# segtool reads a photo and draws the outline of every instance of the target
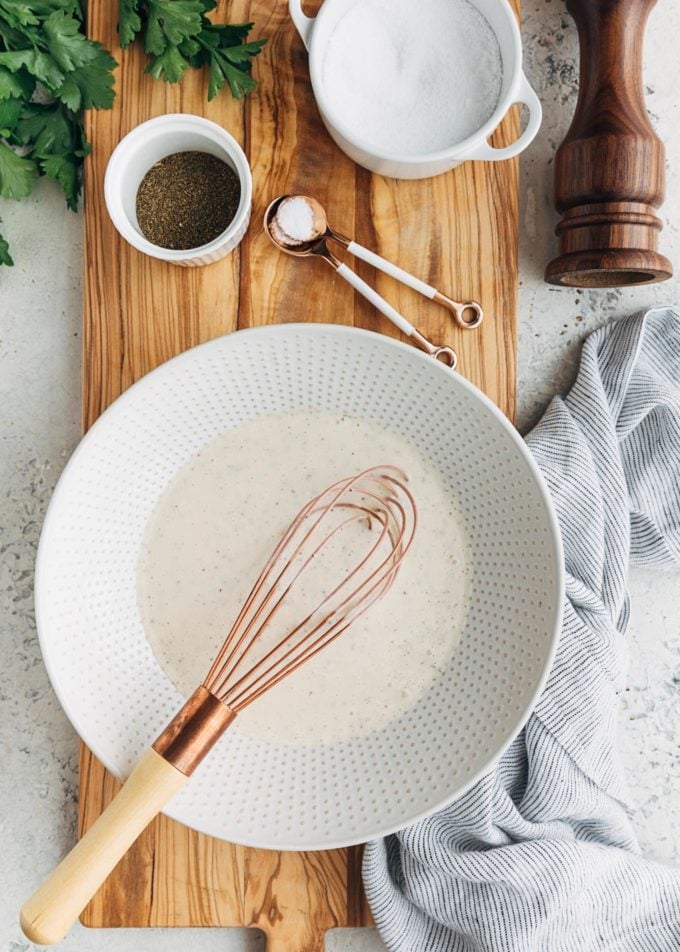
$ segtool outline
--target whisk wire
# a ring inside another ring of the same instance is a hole
[[[305,570],[334,537],[351,524],[363,520],[366,515],[352,517],[337,525],[328,536],[322,540],[299,567],[297,571],[261,623],[257,631],[261,631],[270,621],[281,604],[289,595],[292,589]],[[338,592],[352,575],[361,568],[371,554],[370,550],[355,571],[350,570],[336,588],[321,600],[302,622],[289,632],[280,645],[276,645],[260,659],[260,664],[264,662],[275,653],[281,645],[292,639],[292,637],[308,623],[321,608],[325,600],[330,599]],[[250,628],[257,620],[259,616],[259,610],[253,617],[249,625]],[[247,675],[245,675],[232,685],[236,688]],[[274,583],[274,588],[285,573],[285,569]],[[373,545],[377,546],[384,537],[384,529],[379,540]],[[238,665],[232,671],[235,672]]]
[[[226,651],[253,603],[259,594],[270,573],[298,527],[308,515],[314,512],[314,507],[319,500],[333,490],[340,484],[335,484],[323,493],[312,499],[302,508],[279,541],[245,601],[229,634],[204,683],[214,680],[219,682],[220,672],[224,673],[231,660],[251,630],[253,620],[259,616],[260,608],[255,614],[254,618],[243,630],[238,640],[229,653]],[[278,578],[274,580],[261,607],[267,604],[273,595],[278,583],[287,570],[288,564],[284,563]],[[301,547],[315,528],[313,524],[300,544]],[[326,508],[319,508],[319,522]],[[342,480],[343,485],[348,480]]]
[[[348,573],[344,580],[309,613],[305,619],[296,626],[277,644],[266,653],[253,668],[231,685],[224,700],[231,706],[237,704],[245,690],[251,690],[262,680],[278,668],[281,673],[276,675],[277,681],[300,665],[337,636],[335,629],[344,619],[348,619],[342,630],[354,620],[355,616],[348,618],[348,613],[335,622],[331,622],[349,603],[355,600],[362,594],[370,594],[372,589],[367,593],[363,593],[363,589],[377,573],[377,569],[362,583],[362,587],[354,590],[330,612],[321,618],[313,628],[309,629],[305,637],[308,643],[301,653],[287,665],[280,666],[299,649],[299,643],[294,641],[294,637],[307,626],[329,600],[346,586],[361,569],[385,538],[387,530],[385,525],[378,538],[360,564]],[[320,544],[305,564],[309,563],[320,550],[329,542],[332,535],[352,522],[363,520],[366,517],[362,516],[345,522]],[[260,667],[277,654],[287,642],[292,642],[289,648],[281,654],[266,668],[253,677]],[[242,685],[244,681],[248,682],[247,686],[235,696],[233,692]],[[322,634],[309,644],[310,639],[323,627]],[[260,628],[261,631],[271,619],[272,611]],[[282,594],[282,599],[288,596],[291,586]],[[248,704],[259,695],[259,691],[249,699]],[[373,588],[383,583],[383,578]],[[273,686],[274,681],[270,681],[268,686]],[[378,514],[377,518],[382,522],[382,517]],[[372,603],[364,605],[364,610]]]
[[[283,535],[253,586],[204,682],[204,686],[234,711],[241,710],[332,642],[389,590],[395,579],[402,560],[412,543],[417,523],[417,514],[413,496],[404,484],[408,478],[396,467],[382,465],[337,482],[304,506]],[[289,625],[259,657],[251,660],[250,652],[271,630],[272,622],[310,567],[327,547],[351,526],[365,521],[371,535],[371,545],[362,550],[343,576],[298,623]],[[353,515],[327,527],[332,514],[349,510]]]
[[[311,524],[307,532],[298,544],[298,551],[302,548],[326,513],[330,511],[347,487],[362,477],[360,475],[341,480],[304,505],[279,541],[247,597],[231,630],[204,683],[212,682],[219,683],[221,675],[225,674],[235,655],[252,630],[252,626],[273,596],[281,579],[288,569],[290,563],[284,560],[279,575],[271,584],[269,590],[248,624],[243,628],[241,627],[249,611],[292,538],[307,517],[317,512],[319,515],[317,520]],[[257,635],[257,631],[231,668],[232,674],[241,658],[248,650]],[[334,494],[327,506],[317,506],[321,498]],[[238,631],[241,635],[235,640]]]

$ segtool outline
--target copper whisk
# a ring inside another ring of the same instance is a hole
[[[21,910],[21,926],[29,939],[44,946],[61,940],[101,883],[148,824],[188,780],[194,770],[231,723],[236,714],[335,640],[389,590],[411,545],[417,525],[416,507],[404,473],[396,467],[381,465],[335,483],[304,506],[283,535],[250,592],[205,679],[140,760],[117,797]],[[304,580],[323,564],[334,547],[341,547],[348,566],[342,577],[316,582],[308,594]],[[293,615],[290,608],[301,595],[310,601]]]

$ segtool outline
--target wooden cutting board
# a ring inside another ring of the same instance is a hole
[[[119,63],[114,110],[88,113],[87,132],[94,149],[86,170],[83,420],[85,430],[124,389],[166,359],[201,342],[240,328],[281,321],[318,321],[354,324],[393,335],[394,329],[321,262],[289,259],[271,246],[260,226],[265,206],[279,193],[302,191],[315,195],[326,205],[333,225],[455,297],[479,299],[487,317],[478,331],[460,332],[443,309],[357,262],[352,265],[433,341],[452,344],[458,351],[460,372],[480,386],[511,417],[515,398],[518,214],[518,162],[465,164],[447,175],[425,181],[393,182],[359,169],[331,142],[318,116],[309,84],[306,53],[288,17],[286,0],[237,0],[219,5],[218,15],[232,22],[254,20],[253,37],[268,37],[268,44],[254,65],[260,89],[241,105],[224,93],[208,105],[205,78],[187,75],[180,86],[170,86],[144,75],[145,58],[138,45],[121,53],[116,38],[116,2],[89,0],[88,33],[111,50]],[[88,926],[255,926],[268,936],[268,952],[320,952],[327,929],[371,923],[360,884],[360,848],[317,853],[279,853],[243,848],[200,835],[162,816],[143,834],[87,908],[81,920]],[[250,231],[238,252],[205,268],[181,269],[141,255],[121,240],[107,216],[102,180],[109,155],[121,137],[141,121],[166,112],[196,112],[224,125],[243,145],[252,165],[254,202]],[[114,795],[119,786],[85,747],[81,749],[79,830],[86,830]],[[497,146],[514,140],[519,118],[513,113],[495,134]]]

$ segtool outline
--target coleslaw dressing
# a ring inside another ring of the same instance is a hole
[[[160,666],[186,697],[200,684],[268,555],[298,510],[312,497],[337,480],[376,465],[390,463],[406,471],[419,510],[416,538],[390,591],[336,641],[242,712],[231,729],[262,741],[280,744],[330,744],[375,731],[413,707],[440,676],[455,650],[465,623],[472,568],[464,523],[455,498],[434,465],[420,450],[398,433],[368,420],[326,412],[293,411],[260,416],[221,435],[188,461],[172,479],[151,516],[145,532],[137,573],[138,599],[144,629]],[[338,550],[338,578],[347,566]]]

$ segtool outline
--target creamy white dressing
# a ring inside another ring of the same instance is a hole
[[[138,598],[146,635],[162,668],[185,696],[203,680],[239,608],[276,542],[302,505],[333,482],[375,465],[394,464],[406,471],[418,508],[418,527],[414,543],[391,590],[334,643],[238,715],[232,729],[259,740],[282,744],[328,744],[376,731],[417,703],[445,669],[459,640],[465,620],[472,567],[463,522],[454,497],[428,458],[399,434],[369,421],[328,412],[292,412],[264,415],[223,434],[185,464],[166,488],[146,527],[138,569]]]

